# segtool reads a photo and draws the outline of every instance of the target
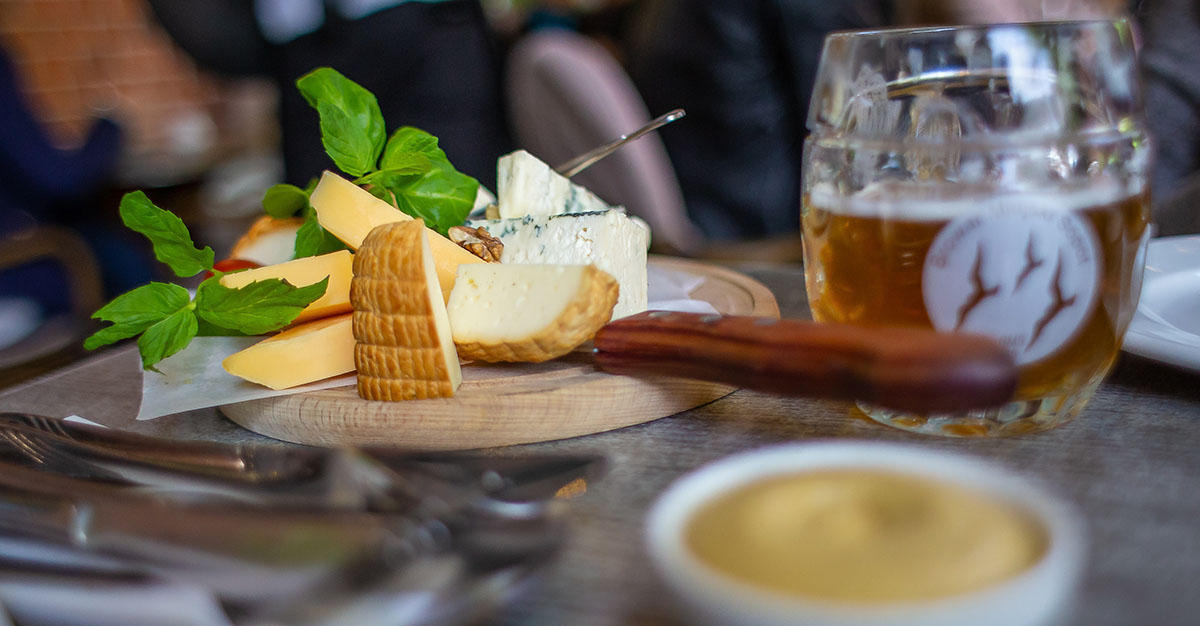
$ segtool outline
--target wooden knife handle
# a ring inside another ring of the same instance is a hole
[[[640,376],[667,375],[726,383],[752,389],[790,395],[859,400],[899,410],[927,413],[960,411],[1001,405],[1012,398],[1018,377],[1013,358],[1001,345],[984,336],[902,328],[866,327],[771,318],[709,315],[656,311],[631,316],[606,324],[593,339],[597,366],[612,373]]]

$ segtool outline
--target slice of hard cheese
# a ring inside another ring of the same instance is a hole
[[[500,239],[504,246],[501,260],[502,264],[541,264],[594,265],[616,279],[620,287],[620,298],[612,314],[614,319],[645,311],[647,306],[648,284],[646,267],[649,232],[618,210],[610,210],[596,213],[543,216],[526,216],[521,218],[498,220],[476,220],[468,223],[471,227],[485,226],[490,234]]]
[[[354,344],[351,313],[341,315],[320,319],[299,325],[263,340],[224,359],[222,366],[228,373],[273,389],[285,389],[354,371]]]
[[[224,275],[220,281],[223,286],[234,288],[242,287],[252,282],[272,278],[282,279],[295,286],[300,287],[315,284],[328,276],[329,280],[324,295],[308,305],[295,319],[295,323],[347,312],[352,309],[349,296],[352,273],[353,255],[348,251],[342,250],[320,256],[308,257]]]
[[[353,325],[355,340],[354,359],[358,375],[358,393],[365,399],[394,401],[452,396],[461,381],[461,372],[424,225],[413,220],[379,225],[368,234],[355,256],[350,298],[354,306]]]
[[[380,225],[414,219],[351,182],[327,170],[310,196],[310,201],[322,226],[352,249],[358,249],[370,231]],[[443,303],[448,299],[458,265],[465,263],[482,263],[482,260],[432,230],[425,229],[442,292]]]
[[[602,211],[613,208],[584,187],[573,183],[553,170],[549,165],[524,150],[518,150],[500,158],[497,165],[498,199],[498,209],[501,218],[518,218],[527,215],[548,215]]]
[[[589,339],[609,320],[618,298],[618,283],[606,273],[591,265],[520,265],[484,264],[460,267],[455,289],[451,295],[448,310],[454,341],[462,358],[492,362],[501,361],[540,362],[563,355]]]

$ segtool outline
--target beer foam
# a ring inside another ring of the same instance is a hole
[[[845,216],[897,218],[913,221],[945,221],[958,216],[990,211],[1059,211],[1072,212],[1119,202],[1140,193],[1142,184],[1136,180],[1124,184],[1112,179],[1089,181],[1086,186],[1073,188],[1011,189],[1002,190],[951,184],[938,184],[899,182],[885,182],[873,183],[857,193],[847,196],[839,195],[831,183],[820,183],[809,190],[807,203],[809,207]]]

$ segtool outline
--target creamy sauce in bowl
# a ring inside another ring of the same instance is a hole
[[[770,477],[737,487],[699,507],[685,526],[686,547],[701,561],[728,576],[773,591],[827,601],[866,604],[891,604],[941,598],[978,590],[1005,581],[1032,567],[1047,551],[1046,529],[1025,511],[1005,501],[945,482],[905,473],[861,469],[803,471]]]

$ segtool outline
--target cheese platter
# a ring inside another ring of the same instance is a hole
[[[416,450],[456,450],[518,444],[574,437],[639,424],[678,413],[721,398],[736,389],[729,385],[674,377],[636,378],[605,373],[596,368],[589,350],[581,349],[561,358],[541,363],[474,363],[462,366],[463,381],[454,397],[400,402],[375,402],[361,399],[352,386],[267,398],[223,406],[219,409],[232,421],[259,434],[296,443],[326,446],[349,445],[383,445]],[[648,265],[704,278],[689,296],[708,303],[721,314],[778,318],[780,309],[768,288],[752,278],[729,269],[687,259],[651,256]]]
[[[454,170],[433,135],[403,126],[385,140],[377,110],[364,111],[373,139],[344,154],[345,139],[322,124],[327,151],[342,172],[327,171],[304,188],[279,183],[264,194],[264,212],[225,260],[216,263],[212,248],[196,248],[180,218],[154,205],[142,192],[126,193],[119,210],[126,225],[150,239],[158,258],[180,276],[206,274],[193,293],[175,284],[152,283],[116,298],[94,315],[109,323],[84,343],[90,349],[137,335],[142,365],[160,378],[145,378],[139,420],[217,404],[233,422],[262,435],[302,444],[387,446],[412,450],[457,450],[546,441],[606,431],[671,415],[713,401],[742,386],[771,392],[874,401],[900,409],[938,411],[990,405],[1011,394],[1015,375],[1010,356],[995,344],[922,332],[822,327],[796,320],[780,320],[776,299],[763,285],[737,272],[695,261],[648,256],[652,236],[647,223],[592,194],[523,149],[498,158],[496,204],[485,200],[477,181]],[[341,92],[357,94],[357,104],[373,102],[368,92],[324,67],[300,82],[311,102]],[[672,289],[651,290],[651,273],[668,277]]]

